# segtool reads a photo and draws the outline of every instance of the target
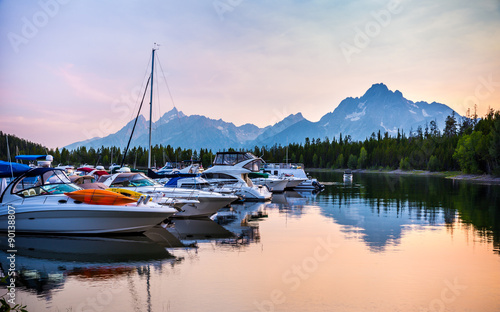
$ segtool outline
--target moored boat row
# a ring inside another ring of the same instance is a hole
[[[234,201],[266,201],[271,199],[273,192],[282,192],[289,182],[305,181],[289,176],[281,179],[261,172],[261,168],[265,168],[263,160],[250,153],[235,152],[218,153],[213,166],[201,173],[178,179],[176,186],[167,186],[171,178],[164,185],[140,172],[123,172],[112,174],[102,170],[78,170],[68,177],[63,168],[32,168],[25,166],[4,190],[0,198],[0,229],[7,232],[9,216],[15,214],[15,229],[19,232],[37,233],[92,234],[142,232],[168,218],[189,218],[210,217],[222,208],[227,207]],[[196,188],[194,184],[182,183],[184,179],[195,181],[202,187]],[[4,176],[10,176],[9,170],[5,170]],[[79,176],[76,172],[83,174]]]
[[[168,218],[175,217],[185,218],[208,217],[237,200],[250,201],[266,201],[272,199],[272,192],[283,192],[286,187],[308,187],[307,182],[313,188],[321,187],[319,183],[306,178],[303,171],[289,172],[279,177],[277,173],[266,172],[265,161],[251,153],[241,152],[218,152],[212,167],[202,172],[201,167],[192,163],[188,170],[176,170],[168,164],[158,171],[151,170],[151,113],[153,98],[153,76],[156,44],[152,51],[151,74],[146,87],[150,84],[150,115],[148,161],[148,176],[140,172],[132,172],[126,166],[113,164],[107,173],[102,166],[93,167],[88,165],[77,167],[60,165],[56,168],[49,168],[53,159],[51,155],[28,155],[15,158],[30,161],[37,161],[39,168],[27,170],[16,178],[12,175],[10,184],[0,194],[0,230],[9,231],[9,221],[17,232],[79,234],[142,232]],[[125,159],[135,127],[135,122],[122,158]],[[75,175],[80,172],[81,176],[67,177],[66,172]],[[11,163],[9,172],[13,172]]]

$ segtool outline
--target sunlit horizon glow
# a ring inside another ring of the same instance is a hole
[[[157,73],[158,93],[154,100],[158,105],[153,110],[153,121],[174,107],[188,115],[198,114],[240,125],[250,123],[263,127],[273,124],[291,114],[301,113],[309,121],[317,121],[325,114],[333,111],[345,97],[360,97],[373,83],[385,83],[392,91],[399,90],[408,100],[444,103],[462,115],[477,104],[477,115],[482,116],[491,108],[500,110],[500,0],[464,1],[381,1],[329,2],[319,1],[270,3],[263,1],[150,1],[146,3],[109,1],[43,0],[32,2],[0,1],[0,24],[2,43],[0,47],[0,130],[53,148],[118,131],[136,115],[139,93],[147,75],[152,44],[159,43]],[[163,68],[174,102],[170,100],[161,69]]]

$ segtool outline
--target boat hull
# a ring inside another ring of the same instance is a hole
[[[242,187],[236,190],[235,194],[241,197],[243,200],[248,201],[266,201],[271,200],[272,196],[272,194],[268,189],[267,187],[259,185],[260,186],[246,187]]]
[[[126,233],[137,233],[145,231],[164,220],[173,215],[176,210],[171,208],[152,208],[148,207],[120,206],[127,209],[119,209],[115,206],[98,205],[100,206],[80,204],[67,204],[60,207],[49,205],[41,205],[37,206],[27,205],[0,205],[0,231],[6,232],[8,229],[9,212],[15,211],[15,233],[22,233],[53,234],[103,234]]]
[[[292,189],[298,186],[303,182],[307,180],[308,179],[296,178],[286,178],[288,182],[286,188],[288,189]]]
[[[175,218],[202,218],[209,217],[217,212],[221,208],[228,205],[238,198],[235,196],[227,196],[225,197],[199,197],[198,199],[199,203],[193,204],[188,204],[183,206],[182,209],[173,216]]]
[[[256,185],[260,185],[267,186],[270,191],[274,193],[279,193],[284,192],[284,191],[288,184],[288,180],[274,179],[260,178],[251,179],[255,186]]]
[[[315,179],[309,179],[307,180],[302,182],[297,186],[293,189],[300,190],[314,190],[321,189],[322,187],[322,185]]]

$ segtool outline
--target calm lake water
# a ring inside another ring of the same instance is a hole
[[[161,228],[144,236],[108,237],[49,237],[25,236],[17,238],[16,265],[19,270],[16,301],[27,305],[30,311],[331,311],[500,311],[500,187],[453,181],[434,177],[418,177],[375,174],[354,174],[353,183],[343,184],[341,173],[316,173],[316,177],[327,184],[325,190],[318,194],[292,192],[277,196],[269,203],[248,203],[233,206],[233,211],[222,211],[217,223],[211,220],[177,221],[168,232]],[[1,253],[2,268],[7,268],[6,253]],[[197,248],[176,246],[193,243],[197,242]],[[242,221],[246,214],[255,215],[248,222]]]

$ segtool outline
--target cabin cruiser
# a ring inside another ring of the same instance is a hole
[[[148,176],[154,179],[161,184],[167,187],[175,187],[189,189],[195,189],[207,191],[214,192],[216,187],[209,182],[200,175],[204,170],[199,162],[193,162],[187,166],[172,174],[160,175],[156,175],[150,168],[148,171]],[[217,189],[217,193],[226,194],[234,194],[236,191],[230,188],[225,188],[220,185]]]
[[[107,204],[90,204],[84,201],[77,200],[70,196],[72,192],[82,190],[81,188],[72,183],[63,170],[51,168],[35,168],[27,171],[12,181],[7,187],[0,197],[0,231],[6,232],[12,229],[9,225],[15,226],[15,232],[45,234],[99,234],[143,232],[173,215],[177,212],[175,208],[141,200],[136,202],[131,202],[119,205]],[[13,219],[14,225],[10,224]]]
[[[221,208],[228,205],[239,198],[237,196],[229,194],[228,195],[215,192],[211,192],[193,189],[188,189],[172,187],[167,187],[160,184],[156,181],[139,172],[133,172],[129,173],[117,173],[110,176],[103,176],[99,181],[112,188],[119,188],[133,191],[152,196],[154,201],[162,204],[173,198],[178,199],[196,200],[199,202],[184,206],[181,211],[175,214],[175,217],[208,217],[215,213]]]
[[[182,168],[175,167],[168,161],[165,166],[160,169],[156,171],[152,169],[148,169],[148,173],[147,176],[159,182],[159,183],[169,187],[177,187],[201,189],[207,188],[209,185],[200,175],[203,170],[200,161],[184,161],[184,163],[190,163]]]
[[[255,185],[249,177],[249,173],[254,172],[258,172],[263,160],[250,153],[244,152],[218,152],[214,161],[213,166],[207,169],[203,172],[202,177],[214,186],[216,191],[220,188],[230,189],[234,190],[235,194],[244,200],[266,201],[272,199],[272,194],[266,186],[260,185]]]
[[[265,163],[262,168],[262,172],[271,174],[288,179],[291,183],[286,188],[303,189],[316,190],[320,190],[325,187],[315,179],[307,176],[303,168],[304,168],[303,164],[279,163]],[[301,181],[298,185],[294,186],[299,180]]]

